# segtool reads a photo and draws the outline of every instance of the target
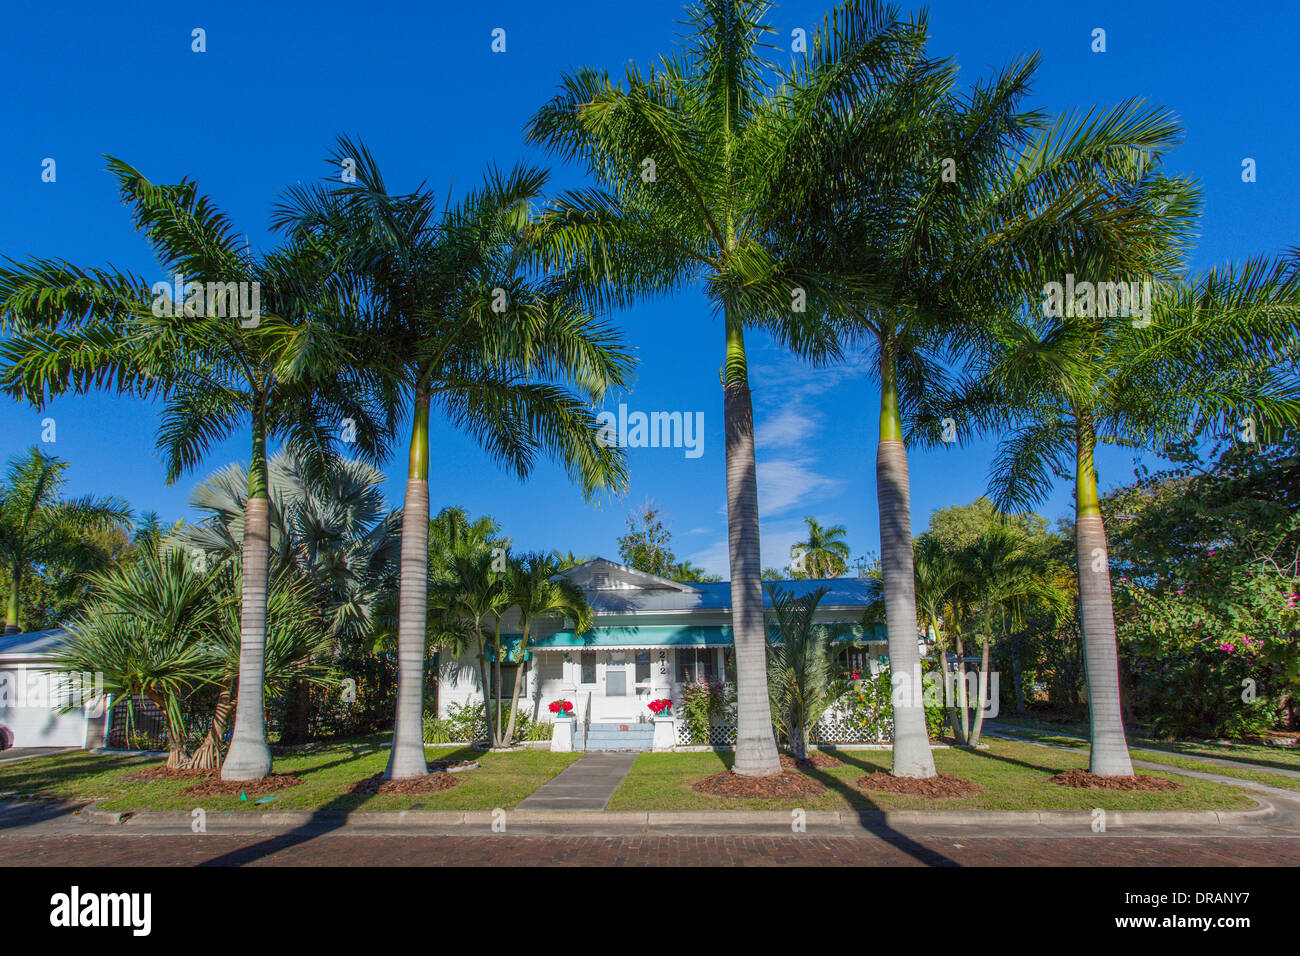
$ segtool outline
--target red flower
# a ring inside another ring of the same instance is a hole
[[[671,708],[673,702],[669,699],[657,699],[648,704],[649,709],[657,716],[662,714]]]
[[[549,706],[549,710],[553,713],[557,714],[562,713],[567,713],[573,709],[573,705],[570,701],[564,700],[558,700],[553,702]]]

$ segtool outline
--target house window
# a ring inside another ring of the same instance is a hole
[[[491,693],[494,699],[498,696],[498,687],[501,700],[509,700],[513,694],[516,675],[519,669],[519,664],[500,662],[493,662],[492,681]],[[526,668],[521,687],[521,698],[526,692]]]
[[[735,653],[734,648],[729,648],[724,651],[724,681],[732,684],[736,683],[736,672]]]
[[[596,681],[596,651],[581,651],[581,683],[586,684],[594,684]]]
[[[715,650],[711,648],[682,648],[677,650],[677,683],[693,683],[702,679],[712,681],[716,679],[716,667]]]
[[[635,682],[638,684],[645,684],[650,682],[651,669],[650,651],[638,651],[635,656]]]

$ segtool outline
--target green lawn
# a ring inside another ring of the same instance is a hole
[[[199,805],[209,812],[275,810],[486,810],[512,807],[574,761],[580,755],[531,750],[496,754],[456,747],[426,748],[429,759],[475,759],[481,768],[456,775],[462,783],[446,792],[417,795],[361,795],[345,793],[353,784],[383,770],[389,755],[378,737],[359,741],[322,745],[274,759],[276,772],[293,772],[304,778],[302,784],[273,793],[276,799],[259,805],[254,794],[245,802],[235,797],[195,796],[180,792],[193,781],[136,782],[122,779],[159,761],[135,757],[73,753],[0,765],[0,792],[14,792],[44,798],[97,798],[106,810],[191,810]]]
[[[1182,789],[1170,792],[1123,792],[1071,789],[1046,782],[1056,772],[1086,765],[1085,754],[1046,749],[1029,743],[990,739],[988,751],[936,750],[934,755],[938,771],[965,778],[986,788],[983,793],[967,797],[935,799],[906,795],[858,791],[852,781],[874,769],[889,769],[889,751],[848,751],[836,753],[844,765],[809,773],[829,788],[826,793],[797,803],[806,810],[891,809],[1068,810],[1246,809],[1256,804],[1242,792],[1229,787],[1175,775],[1153,774],[1178,781]],[[730,767],[734,755],[727,752],[642,754],[608,807],[615,810],[791,809],[791,801],[716,797],[691,790],[692,782]]]
[[[1181,755],[1211,757],[1256,764],[1283,769],[1300,771],[1300,748],[1271,746],[1247,743],[1222,744],[1179,740],[1171,741],[1130,734],[1130,745],[1148,750],[1161,750]],[[1025,717],[1003,715],[997,718],[998,722],[1019,728],[1047,734],[1052,742],[1062,738],[1053,735],[1070,734],[1087,737],[1089,730],[1087,723],[1049,723]]]
[[[1288,749],[1260,745],[1236,744],[1230,746],[1182,741],[1154,741],[1147,738],[1135,738],[1129,742],[1132,758],[1138,760],[1261,783],[1267,785],[1300,792],[1300,779],[1256,769],[1252,765],[1288,770],[1300,770],[1300,754]],[[1075,737],[1034,729],[1034,725],[1017,723],[1017,732],[1043,743],[1062,745],[1082,749],[1087,748],[1088,742]],[[1197,756],[1241,762],[1242,767],[1235,767],[1195,760]]]

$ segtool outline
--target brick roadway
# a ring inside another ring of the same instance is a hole
[[[248,865],[465,866],[483,865],[750,866],[758,865],[863,866],[1249,866],[1300,865],[1300,838],[1276,835],[1168,837],[1107,834],[1064,836],[963,836],[907,835],[893,833],[852,836],[643,835],[631,836],[308,834],[0,835],[0,866],[142,866]]]

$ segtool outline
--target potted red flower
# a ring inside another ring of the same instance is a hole
[[[572,716],[573,705],[572,702],[565,700],[558,700],[553,702],[549,705],[549,709],[556,718],[567,718]]]
[[[656,717],[669,716],[672,705],[672,700],[665,698],[652,701],[648,704],[649,708]]]

